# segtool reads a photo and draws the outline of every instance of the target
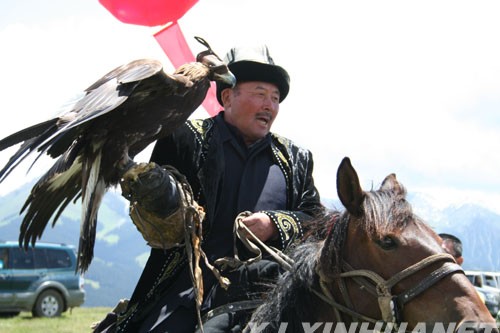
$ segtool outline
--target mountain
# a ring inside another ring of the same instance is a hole
[[[99,212],[98,227],[94,258],[88,272],[85,275],[86,300],[83,306],[113,306],[122,298],[130,297],[147,259],[149,248],[128,217],[128,203],[118,192],[107,192]],[[463,244],[464,268],[470,270],[500,271],[500,252],[495,250],[495,245],[500,243],[500,215],[478,205],[470,204],[451,205],[443,208],[435,206],[433,198],[421,193],[408,193],[408,199],[412,204],[415,212],[432,226],[437,233],[444,232],[453,234],[460,238]],[[0,198],[0,240],[17,240],[21,221],[19,211],[34,183],[29,183]],[[78,203],[67,208],[54,228],[48,226],[41,240],[43,241],[64,243],[78,245],[80,213],[80,204]],[[327,207],[338,209],[342,207],[338,200],[325,198],[324,202]]]
[[[430,224],[437,233],[448,233],[457,236],[462,242],[463,247],[464,269],[469,270],[494,271],[500,271],[500,252],[496,250],[496,244],[500,244],[500,215],[486,208],[476,204],[466,203],[450,205],[444,208],[439,209],[432,205],[433,198],[419,193],[409,195],[408,199],[412,204],[415,212]]]

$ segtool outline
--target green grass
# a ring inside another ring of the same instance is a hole
[[[50,318],[36,318],[32,316],[30,312],[21,312],[17,317],[6,318],[0,317],[0,333],[44,333],[48,332],[55,333],[88,333],[92,332],[91,327],[92,323],[102,320],[111,309],[106,307],[97,307],[91,308],[79,307],[65,312],[60,317]]]

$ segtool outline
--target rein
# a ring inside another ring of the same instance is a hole
[[[333,307],[338,321],[341,321],[339,310],[340,311],[347,314],[355,321],[358,319],[374,323],[380,321],[361,314],[352,309],[353,307],[347,292],[347,288],[345,284],[345,279],[351,278],[357,283],[377,298],[383,321],[386,323],[391,323],[398,327],[403,320],[402,312],[404,305],[442,279],[450,274],[458,272],[463,273],[463,269],[456,263],[451,255],[444,253],[440,253],[429,256],[397,273],[390,278],[386,280],[373,271],[361,269],[357,270],[352,268],[348,263],[343,262],[342,272],[337,282],[346,306],[336,302],[326,284],[332,280],[323,275],[320,269],[317,272],[320,278],[320,284],[321,292],[312,288],[314,294]],[[391,291],[394,286],[406,278],[418,272],[428,266],[439,261],[445,261],[445,263],[431,273],[417,284],[408,290],[394,296]]]
[[[246,211],[241,213],[236,217],[233,228],[234,243],[233,243],[234,257],[226,257],[215,260],[215,265],[221,265],[223,270],[227,268],[237,268],[243,265],[247,265],[262,260],[262,252],[261,248],[273,257],[280,266],[290,272],[294,263],[292,259],[274,247],[267,245],[255,236],[253,233],[242,221],[245,217],[249,216],[253,213]],[[255,257],[245,260],[241,260],[238,253],[237,242],[237,238],[244,244],[247,249],[255,255]]]
[[[228,268],[235,269],[245,265],[249,265],[262,259],[262,252],[261,248],[274,258],[274,259],[284,270],[291,271],[294,261],[289,257],[276,248],[267,245],[256,237],[255,234],[241,221],[246,217],[253,214],[249,211],[239,213],[235,220],[233,228],[233,234],[234,240],[233,244],[234,256],[221,258],[217,259],[214,264],[221,267],[221,270],[225,270]],[[222,305],[207,312],[201,320],[203,324],[210,319],[221,314],[229,312],[255,309],[262,304],[262,300],[257,299],[232,302]],[[256,256],[246,260],[240,260],[237,245],[237,239],[239,239],[249,251]],[[202,323],[198,326],[202,327]]]

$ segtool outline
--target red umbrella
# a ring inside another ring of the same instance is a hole
[[[98,0],[110,13],[123,23],[140,25],[153,27],[154,26],[167,25],[163,29],[153,35],[162,48],[173,65],[176,68],[185,63],[193,61],[195,58],[187,43],[183,34],[177,22],[198,0]],[[213,83],[202,105],[210,115],[216,115],[220,110],[220,106],[216,98],[215,87]]]

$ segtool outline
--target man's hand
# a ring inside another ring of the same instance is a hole
[[[267,214],[258,212],[251,215],[241,220],[254,234],[257,238],[264,242],[268,240],[276,239],[278,236],[278,230],[275,224],[271,220]]]

